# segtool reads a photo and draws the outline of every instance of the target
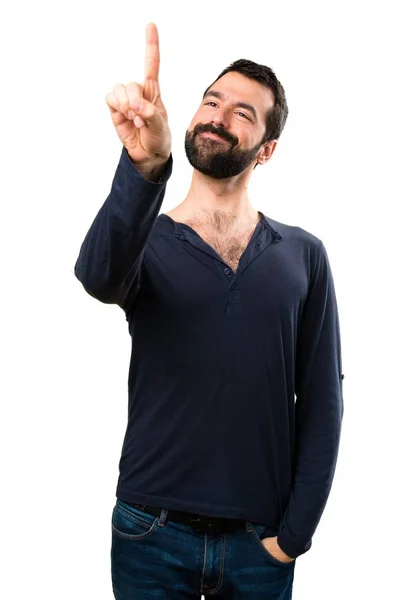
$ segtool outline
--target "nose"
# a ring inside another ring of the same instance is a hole
[[[212,124],[217,127],[225,127],[224,121],[222,118],[222,116],[214,116],[212,120]]]
[[[218,108],[212,118],[212,122],[214,126],[228,128],[230,126],[228,112],[224,109],[218,107]]]

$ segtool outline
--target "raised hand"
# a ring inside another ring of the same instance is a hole
[[[167,113],[160,95],[159,76],[160,57],[158,32],[155,23],[149,23],[146,28],[145,78],[142,86],[136,82],[115,85],[112,92],[107,94],[105,100],[109,107],[112,120],[118,135],[133,161],[144,169],[154,169],[168,160],[171,150],[171,134],[168,125]]]

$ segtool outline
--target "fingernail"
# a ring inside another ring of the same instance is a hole
[[[135,116],[133,111],[131,110],[129,110],[127,114],[128,118],[132,120],[134,119],[134,115]]]

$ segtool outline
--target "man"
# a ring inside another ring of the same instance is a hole
[[[104,303],[115,303],[124,310],[133,344],[128,380],[129,402],[128,422],[119,465],[120,472],[112,518],[112,581],[115,598],[197,598],[204,597],[281,600],[291,598],[296,557],[308,551],[329,495],[337,459],[343,411],[341,355],[338,312],[331,270],[323,243],[309,231],[272,220],[252,207],[246,190],[254,169],[270,160],[289,114],[284,89],[270,68],[243,59],[231,64],[207,89],[186,133],[185,147],[188,160],[194,168],[191,186],[184,200],[167,214],[159,214],[172,167],[171,136],[159,87],[159,49],[157,28],[147,25],[146,76],[143,87],[137,83],[116,86],[105,98],[123,148],[110,193],[84,239],[75,268],[75,274],[89,294]]]

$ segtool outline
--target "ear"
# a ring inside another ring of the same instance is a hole
[[[257,164],[263,164],[268,161],[271,157],[277,145],[277,140],[273,140],[265,143],[261,148],[257,156]]]

